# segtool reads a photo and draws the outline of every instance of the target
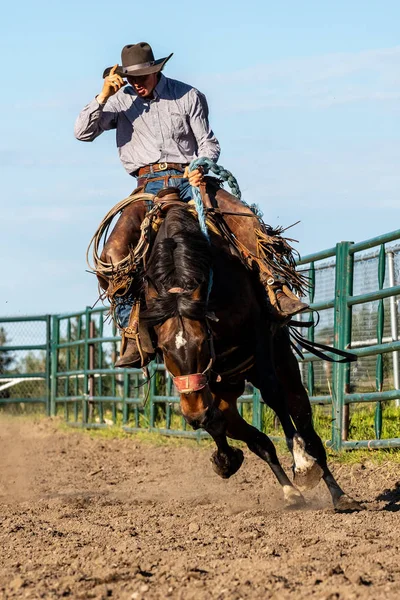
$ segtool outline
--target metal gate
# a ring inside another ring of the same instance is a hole
[[[400,415],[399,401],[400,395],[398,360],[398,314],[396,297],[400,292],[398,272],[400,268],[400,230],[359,243],[341,242],[334,247],[306,257],[299,262],[299,268],[307,272],[312,285],[309,298],[312,308],[320,314],[319,324],[306,330],[309,339],[333,344],[336,348],[352,350],[359,358],[358,363],[329,365],[310,355],[305,355],[300,364],[303,380],[314,406],[319,405],[331,422],[331,430],[325,442],[336,450],[352,448],[400,447],[400,439],[396,424]],[[44,368],[23,372],[21,359],[4,368],[5,362],[1,362],[0,388],[14,390],[8,398],[0,398],[0,403],[41,402],[52,415],[63,413],[69,425],[84,427],[106,427],[113,424],[127,431],[149,430],[171,435],[198,437],[201,433],[189,430],[179,413],[179,397],[163,365],[151,364],[151,380],[147,384],[139,370],[113,368],[119,347],[119,337],[104,308],[88,309],[80,312],[59,315],[49,316],[0,319],[0,331],[29,322],[45,324],[45,334],[40,343],[21,344],[13,343],[11,332],[4,344],[0,337],[0,358],[16,352],[31,357],[30,365],[40,364]],[[242,415],[255,426],[270,433],[274,425],[272,413],[261,403],[259,391],[247,385],[245,395],[239,399],[239,408]],[[374,428],[367,431],[367,436],[352,439],[352,424],[367,406],[373,406]],[[43,385],[42,393],[35,396],[34,392],[15,394],[16,387],[24,381]],[[302,319],[311,321],[316,314],[308,313]]]
[[[50,315],[14,317],[6,317],[0,318],[0,405],[27,404],[42,404],[48,415],[50,413],[50,376],[51,342]]]

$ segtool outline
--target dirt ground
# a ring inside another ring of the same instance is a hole
[[[52,420],[30,421],[0,417],[0,598],[86,598],[208,600],[212,599],[297,600],[312,598],[324,600],[393,599],[400,597],[400,525],[400,464],[335,465],[334,471],[349,494],[364,502],[367,510],[351,514],[335,514],[323,483],[307,494],[308,506],[304,511],[290,512],[283,510],[280,490],[265,464],[246,451],[243,467],[230,481],[221,480],[212,470],[209,460],[212,448],[194,445],[158,445],[136,439],[109,439],[73,431],[64,431]]]

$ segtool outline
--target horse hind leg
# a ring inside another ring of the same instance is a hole
[[[297,433],[293,439],[293,458],[294,462],[293,466],[294,484],[302,491],[309,490],[317,486],[323,476],[323,470],[316,459],[307,452],[305,442],[301,436]]]
[[[290,347],[290,341],[283,330],[276,339],[275,350],[277,374],[285,390],[290,415],[305,446],[304,450],[317,462],[322,472],[323,479],[330,493],[335,510],[345,512],[361,510],[363,506],[346,494],[335,479],[328,466],[325,448],[313,425],[311,404],[302,382],[297,361]],[[299,472],[300,480],[300,486],[302,478]],[[311,479],[311,484],[315,483]]]
[[[253,374],[252,382],[259,389],[264,402],[273,409],[280,421],[285,435],[287,446],[293,457],[293,468],[294,482],[297,488],[303,491],[311,489],[317,485],[321,479],[323,471],[316,459],[307,452],[306,445],[304,441],[297,431],[290,415],[287,402],[286,391],[274,370],[273,372],[279,382],[279,393],[271,393],[270,384],[271,376],[267,377],[268,371],[259,367]],[[257,360],[262,360],[261,355]]]
[[[264,388],[260,388],[262,399],[267,398],[267,404],[274,410],[280,421],[284,431],[288,448],[292,455],[293,459],[293,473],[294,483],[299,490],[303,491],[312,489],[318,484],[323,475],[323,470],[318,463],[317,459],[310,455],[306,448],[306,444],[294,425],[289,413],[286,403],[286,394],[282,393],[281,402],[272,402],[268,397],[268,392]]]

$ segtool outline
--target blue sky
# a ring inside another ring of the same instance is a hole
[[[291,232],[302,255],[329,247],[341,240],[357,241],[399,228],[400,149],[400,3],[393,1],[286,1],[210,2],[194,3],[152,1],[147,15],[144,3],[91,1],[58,4],[40,1],[8,4],[2,13],[0,44],[3,66],[0,123],[1,212],[2,234],[0,238],[3,271],[0,315],[79,311],[96,300],[95,278],[86,272],[85,253],[88,242],[105,213],[135,187],[135,181],[126,174],[118,159],[112,131],[88,145],[73,138],[73,124],[80,110],[101,90],[103,69],[119,61],[121,48],[128,43],[150,41],[157,58],[175,52],[164,73],[196,86],[208,96],[211,124],[223,147],[220,162],[237,176],[245,200],[261,205],[266,222],[286,226],[302,220]]]

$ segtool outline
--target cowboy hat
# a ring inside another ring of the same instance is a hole
[[[171,53],[168,57],[156,60],[155,60],[151,46],[145,42],[139,42],[141,43],[127,45],[122,49],[121,58],[122,66],[118,66],[115,72],[122,77],[133,76],[144,76],[161,71],[168,60],[172,57],[173,53]],[[103,78],[109,75],[111,67],[108,67],[103,74]]]

